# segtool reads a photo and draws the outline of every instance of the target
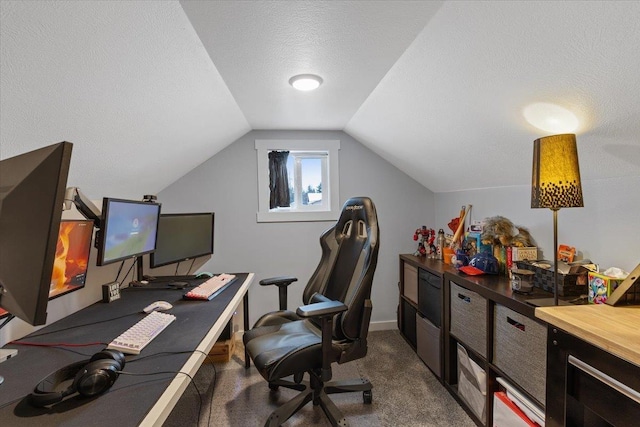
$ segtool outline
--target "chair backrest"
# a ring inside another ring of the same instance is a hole
[[[376,209],[371,199],[364,197],[354,197],[344,203],[340,217],[335,225],[323,233],[320,239],[322,250],[322,256],[319,264],[304,290],[303,301],[307,305],[315,293],[321,294],[332,300],[339,300],[349,308],[334,319],[334,338],[354,340],[359,338],[363,319],[365,300],[370,298],[374,272],[377,264],[379,244],[379,232]]]

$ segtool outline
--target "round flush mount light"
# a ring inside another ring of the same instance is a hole
[[[527,122],[539,129],[555,134],[568,133],[574,133],[577,129],[579,125],[579,121],[575,114],[567,109],[558,105],[550,103],[533,103],[524,108],[523,114]]]
[[[302,74],[292,77],[288,82],[296,89],[302,91],[309,91],[317,89],[321,85],[323,81],[321,77],[311,74]]]

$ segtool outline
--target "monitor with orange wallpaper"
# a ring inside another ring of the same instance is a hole
[[[93,231],[93,221],[89,220],[62,220],[60,224],[53,270],[49,294],[49,300],[62,295],[79,289],[85,286]]]

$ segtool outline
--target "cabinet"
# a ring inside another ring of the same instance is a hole
[[[439,379],[442,375],[443,357],[442,347],[443,343],[442,326],[443,276],[448,267],[440,261],[406,255],[402,255],[400,259],[400,294],[398,320],[398,326],[401,334],[416,351],[418,355],[425,364]]]
[[[506,382],[522,396],[543,410],[545,402],[546,378],[545,374],[547,330],[544,322],[535,318],[533,306],[526,303],[527,298],[548,297],[552,294],[536,288],[529,297],[512,293],[509,281],[506,277],[492,276],[467,276],[440,261],[407,255],[400,255],[400,287],[399,328],[401,333],[431,370],[439,377],[442,383],[479,426],[492,425],[493,392],[506,391],[502,383]],[[417,275],[417,306],[414,299],[413,284],[408,295],[404,294],[406,278],[413,283]],[[470,382],[468,376],[460,380],[461,375],[468,375],[472,365],[477,374]],[[415,325],[411,320],[412,313],[416,315]],[[478,404],[478,396],[486,402]],[[440,360],[440,365],[435,365],[434,360]],[[479,388],[477,392],[469,386]],[[460,391],[467,396],[461,398]]]
[[[536,310],[536,316],[548,322],[547,354],[546,425],[550,427],[563,426],[626,426],[637,425],[640,415],[640,329],[640,307],[612,307],[604,305],[589,305],[576,307],[548,307]]]

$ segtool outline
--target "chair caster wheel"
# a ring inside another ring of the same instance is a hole
[[[269,389],[273,391],[277,391],[279,388],[279,386],[278,385],[269,383]]]
[[[372,391],[370,390],[366,390],[368,391],[363,391],[363,400],[365,404],[372,404]]]

